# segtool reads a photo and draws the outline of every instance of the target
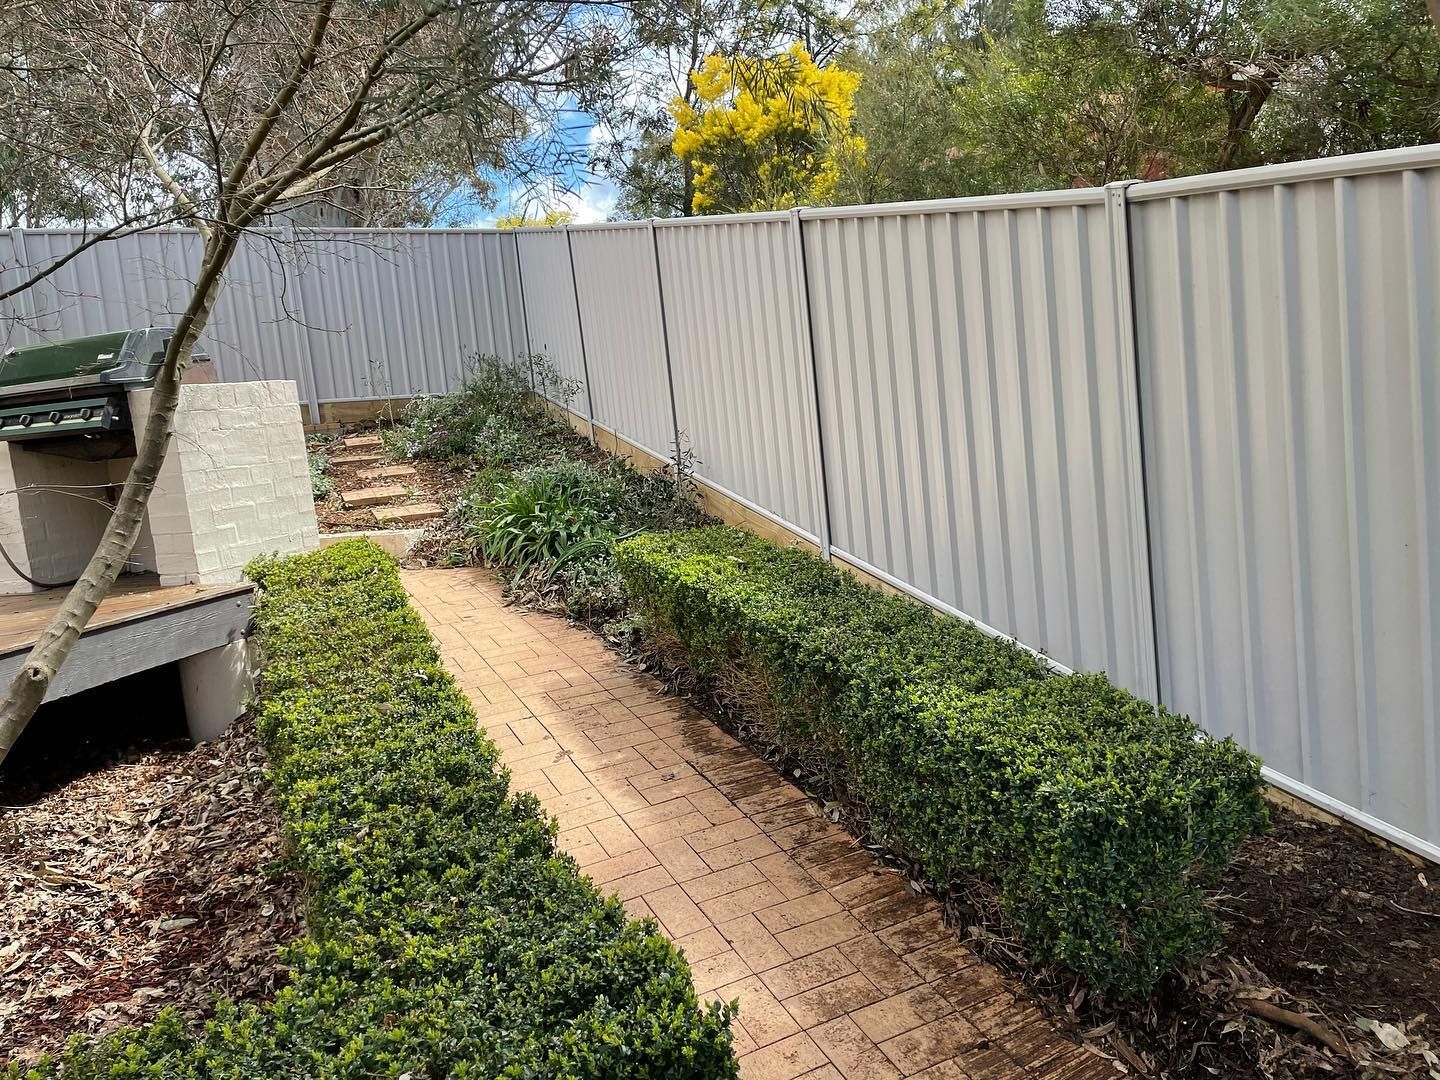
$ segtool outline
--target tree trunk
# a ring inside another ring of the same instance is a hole
[[[1427,6],[1432,23],[1432,28],[1440,35],[1440,0],[1427,0]]]
[[[1226,170],[1233,166],[1260,112],[1274,89],[1273,82],[1252,82],[1246,90],[1238,108],[1231,111],[1226,134],[1222,142],[1216,166],[1216,170]],[[1427,0],[1433,5],[1440,4],[1440,0]]]
[[[149,414],[137,447],[137,456],[128,473],[115,508],[93,556],[0,699],[0,763],[6,757],[44,699],[54,677],[101,602],[116,581],[138,538],[147,504],[167,452],[173,418],[179,403],[181,378],[199,336],[209,319],[223,272],[234,251],[239,236],[231,229],[217,229],[206,246],[201,268],[189,304],[177,324],[152,392]]]

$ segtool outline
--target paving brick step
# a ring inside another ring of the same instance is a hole
[[[410,477],[416,475],[416,471],[413,467],[401,464],[361,470],[358,474],[361,478],[369,480],[388,478]]]
[[[379,506],[408,495],[409,489],[399,485],[385,485],[352,490],[341,493],[342,505],[348,509],[353,509]]]
[[[332,456],[329,460],[332,465],[369,465],[384,461],[383,455],[376,453],[357,453]]]
[[[371,512],[379,524],[416,524],[433,520],[442,516],[444,512],[442,507],[433,503],[420,503],[411,505],[377,508]]]
[[[356,449],[373,448],[379,449],[382,445],[381,437],[374,435],[357,435],[343,438],[343,445],[348,448]]]

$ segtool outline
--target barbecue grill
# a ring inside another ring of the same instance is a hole
[[[131,431],[125,392],[153,386],[174,328],[149,327],[7,349],[0,357],[0,442],[40,442],[31,449],[84,457],[113,456],[132,443],[128,435],[117,439],[114,435]],[[209,359],[198,352],[193,359],[205,364]]]

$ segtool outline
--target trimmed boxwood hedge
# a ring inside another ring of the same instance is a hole
[[[409,606],[392,559],[367,541],[352,541],[313,554],[255,564],[249,571],[262,588],[257,617],[265,658],[258,723],[269,757],[293,864],[308,885],[308,936],[290,949],[291,983],[266,1006],[228,1007],[196,1032],[171,1015],[91,1047],[77,1041],[59,1062],[63,1077],[289,1077],[720,1078],[737,1076],[726,1008],[699,1006],[685,959],[651,924],[629,920],[619,900],[604,897],[555,846],[553,823],[530,793],[513,793],[493,743],[478,734],[471,706],[442,668],[425,627]],[[58,1064],[51,1061],[31,1075],[55,1076]]]
[[[1228,861],[1237,844],[1267,823],[1257,759],[1231,741],[1207,737],[1188,719],[1143,702],[1097,675],[1053,676],[1036,657],[965,622],[879,592],[806,552],[781,548],[743,531],[721,527],[635,538],[616,546],[632,609],[645,628],[718,689],[760,715],[765,736],[864,809],[873,837],[917,864],[926,879],[942,890],[973,874],[997,885],[1005,916],[1041,963],[1059,963],[1116,999],[1146,995],[1169,973],[1184,969],[1215,948],[1219,932],[1201,893]]]

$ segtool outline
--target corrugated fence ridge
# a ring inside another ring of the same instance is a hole
[[[569,407],[596,427],[665,459],[688,445],[701,481],[858,568],[1044,653],[1060,668],[1098,670],[1262,754],[1272,781],[1415,850],[1440,858],[1440,146],[1430,146],[1151,183],[953,200],[513,231],[283,230],[246,237],[205,338],[225,379],[294,378],[310,403],[439,393],[461,386],[465,355],[543,356],[579,389]],[[1,309],[12,343],[167,320],[183,302],[199,248],[194,235],[175,229],[102,245]],[[75,232],[0,232],[0,283],[69,249]]]

